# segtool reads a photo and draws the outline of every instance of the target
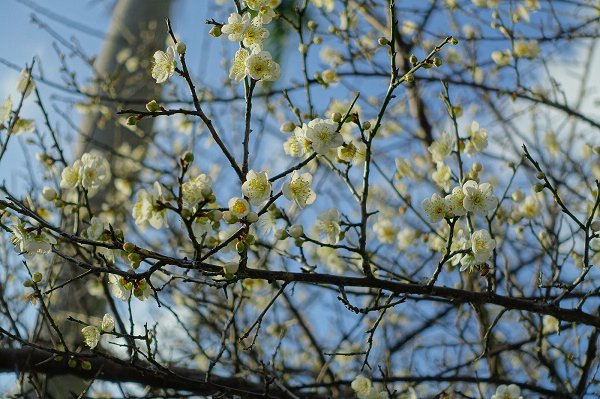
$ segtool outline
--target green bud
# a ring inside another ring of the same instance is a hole
[[[92,368],[92,366],[90,362],[86,360],[82,360],[84,361],[81,361],[81,367],[83,370],[90,371]]]
[[[132,116],[131,116],[127,118],[127,125],[134,126],[137,124],[138,120],[136,117]]]
[[[34,286],[34,282],[31,280],[26,280],[25,282],[24,280],[23,286],[26,287],[32,287]]]
[[[156,112],[160,110],[160,106],[157,102],[157,101],[153,99],[153,100],[147,103],[146,105],[146,109],[150,112]]]
[[[53,360],[59,362],[63,360],[64,358],[63,356],[59,355],[55,355],[53,358]]]
[[[333,114],[332,112],[331,118],[333,122],[338,123],[341,121],[342,115],[338,112],[334,112]]]
[[[184,42],[180,41],[176,44],[175,49],[178,54],[182,55],[185,54],[186,50],[186,45]]]
[[[536,192],[540,192],[544,190],[545,186],[542,184],[538,183],[534,185],[534,191]]]
[[[308,29],[312,30],[310,31],[315,31],[317,27],[317,23],[315,21],[311,20],[309,20],[307,24]]]
[[[216,222],[220,221],[221,220],[223,216],[223,212],[222,212],[218,210],[213,210],[209,212],[208,216],[211,221]]]
[[[410,83],[414,82],[415,79],[413,74],[411,73],[407,74],[406,73],[405,78],[406,82]]]
[[[71,368],[76,368],[77,366],[77,360],[73,358],[70,358],[68,362],[68,366]]]
[[[370,130],[371,128],[371,123],[369,121],[365,121],[362,126],[363,130]]]
[[[249,234],[244,241],[247,245],[251,245],[255,243],[256,239],[256,238],[253,234]]]
[[[536,178],[540,180],[543,180],[545,178],[545,174],[543,172],[540,172],[536,173]]]
[[[458,40],[456,38],[452,37],[450,38],[450,42],[452,45],[456,45],[458,44]]]
[[[184,154],[182,159],[188,164],[193,162],[194,160],[194,156],[192,152],[189,151]]]
[[[216,38],[220,37],[222,35],[221,26],[216,25],[212,27],[209,32],[210,35]]]
[[[440,67],[441,66],[443,61],[442,60],[440,57],[436,57],[433,59],[433,63],[436,67]]]
[[[247,245],[242,241],[238,241],[236,244],[236,250],[239,254],[247,249]]]
[[[135,253],[131,253],[129,254],[128,255],[128,260],[131,262],[139,262],[141,260],[141,256],[139,254]]]
[[[255,223],[258,221],[259,217],[257,213],[255,212],[249,212],[245,219],[249,223]]]
[[[409,58],[409,62],[413,65],[417,64],[418,60],[416,56],[413,53]]]
[[[380,37],[378,40],[378,44],[381,46],[384,46],[389,44],[389,40],[388,39],[384,37]]]
[[[32,279],[35,283],[39,283],[42,279],[42,274],[43,273],[37,272],[33,274]]]
[[[136,245],[130,242],[125,242],[122,247],[125,252],[129,253],[133,252],[136,248]]]

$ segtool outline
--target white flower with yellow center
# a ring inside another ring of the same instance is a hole
[[[175,59],[176,55],[176,51],[173,46],[169,46],[166,52],[159,50],[154,53],[153,58],[152,73],[151,71],[152,76],[156,81],[156,83],[163,83],[170,77],[174,74],[177,63]]]
[[[320,236],[324,243],[333,245],[339,243],[339,235],[341,230],[340,225],[340,212],[336,209],[333,208],[322,212],[318,215],[316,226],[315,226]]]
[[[292,173],[290,182],[286,182],[283,186],[282,191],[285,197],[289,200],[293,200],[301,208],[311,204],[315,201],[316,195],[311,188],[312,176],[310,173],[299,174],[295,169]]]
[[[30,72],[26,69],[22,69],[17,86],[17,90],[19,93],[23,93],[23,98],[27,98],[31,93],[35,87],[35,83],[31,76]]]
[[[249,55],[248,49],[243,48],[239,48],[236,53],[233,60],[229,75],[229,78],[236,81],[240,81],[247,76],[246,65],[246,61]]]
[[[113,318],[110,314],[105,314],[103,317],[101,326],[101,330],[104,332],[111,332],[113,331],[115,326],[115,322]]]
[[[373,225],[373,229],[377,236],[379,241],[384,244],[391,244],[395,242],[398,232],[398,227],[392,223],[392,221],[388,219],[380,219]]]
[[[454,145],[454,140],[452,136],[448,133],[444,132],[439,139],[435,140],[428,148],[428,150],[432,156],[432,160],[437,163],[441,163],[450,155],[453,149]]]
[[[436,170],[431,174],[432,180],[445,190],[449,190],[450,186],[450,180],[452,175],[451,170],[449,166],[443,163],[438,163],[436,166]]]
[[[80,178],[80,183],[83,188],[89,190],[94,190],[106,184],[110,179],[111,175],[110,166],[107,160],[99,154],[89,153],[84,153],[81,158],[81,166],[79,174]]]
[[[352,381],[351,386],[351,387],[356,393],[356,394],[360,396],[365,394],[369,391],[372,386],[372,384],[371,380],[363,376],[359,375]]]
[[[94,349],[98,344],[100,339],[100,332],[97,327],[93,326],[87,326],[81,329],[81,331],[83,335],[85,343],[90,349]]]
[[[63,188],[75,188],[79,184],[80,178],[80,172],[81,162],[77,159],[72,166],[66,166],[63,170],[61,174],[61,179],[60,186]]]
[[[500,67],[504,67],[508,65],[509,65],[512,60],[512,54],[510,50],[506,50],[504,51],[495,51],[491,53],[491,57],[495,64],[499,66]]]
[[[228,35],[228,40],[235,42],[239,42],[243,40],[245,34],[251,23],[251,16],[248,12],[242,16],[242,15],[236,13],[232,13],[228,18],[228,23],[221,27],[221,32]]]
[[[472,156],[479,152],[483,151],[487,147],[488,143],[488,135],[486,130],[480,127],[479,122],[473,121],[468,132],[469,138],[465,147],[465,152],[470,156]]]
[[[330,120],[317,119],[312,120],[308,124],[303,126],[306,138],[311,141],[314,151],[320,154],[327,154],[330,149],[338,147],[343,144],[343,139],[341,134],[337,131],[338,125]]]
[[[474,180],[469,180],[463,184],[463,191],[465,195],[463,202],[463,207],[468,211],[485,217],[498,203],[497,199],[493,196],[491,185],[488,183],[477,184]]]
[[[305,137],[303,128],[297,127],[294,130],[294,134],[289,136],[287,140],[283,145],[285,153],[293,157],[301,157],[306,154],[308,149],[309,143]]]
[[[261,50],[257,47],[255,47],[252,53],[247,57],[245,62],[246,66],[246,72],[252,79],[256,80],[273,81],[278,79],[281,73],[279,65],[272,59],[271,54],[267,51]]]
[[[441,220],[447,216],[448,212],[448,205],[444,198],[442,198],[438,193],[434,193],[431,198],[427,198],[422,201],[421,205],[424,210],[427,214],[431,222],[437,222]]]
[[[535,196],[527,196],[524,201],[519,208],[520,214],[525,218],[530,219],[534,219],[540,212],[540,203]]]
[[[134,206],[132,213],[135,219],[135,223],[143,228],[148,222],[154,229],[160,229],[163,225],[167,226],[167,219],[166,210],[159,206],[156,202],[163,202],[162,188],[158,182],[154,182],[154,192],[150,193],[143,189],[139,190],[137,200]]]
[[[250,211],[250,205],[246,199],[242,198],[235,197],[230,199],[228,203],[229,211],[238,218],[242,218],[246,216]]]
[[[452,217],[457,217],[464,216],[467,212],[463,205],[465,195],[461,187],[455,187],[450,194],[446,195],[445,199],[446,205],[447,203],[448,209],[447,216]]]
[[[130,298],[133,285],[132,283],[128,282],[122,277],[114,274],[109,274],[109,287],[112,295],[121,300],[126,301]]]
[[[245,0],[245,4],[251,9],[255,11],[258,11],[264,7],[269,7],[271,2],[271,0]]]
[[[244,46],[251,48],[260,48],[266,39],[269,35],[269,31],[262,26],[262,22],[259,17],[255,17],[252,21],[245,33],[243,40]]]
[[[27,258],[29,258],[37,254],[46,254],[52,252],[52,245],[55,245],[57,242],[55,238],[42,232],[37,232],[29,231],[25,224],[20,220],[16,218],[12,218],[13,224],[11,231],[12,235],[10,239],[12,244]]]
[[[507,385],[509,386],[503,384],[498,386],[496,392],[490,399],[523,399],[520,388],[514,384]]]
[[[241,189],[244,196],[248,198],[251,205],[255,206],[259,206],[265,203],[270,198],[271,190],[271,184],[268,178],[267,171],[258,172],[251,170],[246,174],[246,180],[242,185]]]
[[[473,253],[474,257],[474,261],[480,264],[484,263],[491,257],[496,244],[495,240],[491,237],[490,233],[486,230],[478,230],[472,234],[471,239],[471,249]]]
[[[210,177],[205,174],[201,174],[189,180],[182,185],[182,191],[183,209],[194,210],[201,201],[205,201],[212,191],[212,181]]]

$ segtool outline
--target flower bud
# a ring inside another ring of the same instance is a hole
[[[92,368],[92,363],[86,360],[82,360],[84,361],[81,361],[81,367],[83,370],[90,371]]]
[[[363,130],[370,130],[371,128],[371,123],[369,121],[365,121],[362,126]]]
[[[306,54],[308,51],[308,46],[306,44],[302,43],[298,45],[298,51],[302,54]]]
[[[137,124],[138,119],[136,117],[132,116],[131,116],[127,118],[127,125],[134,126]]]
[[[443,62],[441,58],[439,57],[435,57],[434,56],[433,63],[436,67],[440,67],[441,66]]]
[[[130,242],[125,242],[122,247],[124,251],[128,253],[132,253],[136,248],[135,244],[134,244]]]
[[[186,51],[186,45],[184,42],[180,41],[175,45],[175,49],[179,55],[184,55]]]
[[[37,272],[33,274],[32,279],[35,283],[39,283],[42,279],[42,274],[43,273]]]
[[[452,45],[456,45],[458,44],[458,40],[456,39],[457,38],[451,37],[449,41]]]
[[[189,151],[185,153],[182,158],[188,164],[193,162],[194,160],[194,156],[192,152]]]
[[[224,269],[227,274],[234,274],[238,271],[239,267],[239,263],[237,262],[229,262],[224,265]]]
[[[283,133],[289,133],[293,131],[294,131],[295,127],[296,127],[294,123],[290,121],[286,121],[281,125],[280,130]]]
[[[536,178],[540,180],[543,180],[545,178],[545,174],[542,172],[537,172],[536,174]]]
[[[101,330],[104,332],[111,332],[113,331],[115,326],[115,322],[113,318],[110,314],[105,314],[103,317],[101,326]]]
[[[242,241],[238,241],[236,244],[236,250],[239,254],[247,249],[247,244]]]
[[[257,213],[252,211],[251,212],[250,211],[246,217],[246,221],[249,223],[253,223],[257,222],[259,218]]]
[[[384,37],[380,37],[378,40],[378,44],[381,46],[384,46],[389,44],[389,40],[388,39]]]
[[[288,234],[285,230],[281,229],[279,229],[275,231],[274,235],[277,240],[282,240],[286,239],[289,235]]]
[[[295,238],[298,238],[302,236],[304,234],[303,227],[304,226],[300,225],[296,224],[297,225],[293,225],[288,229],[288,233],[291,237]]]
[[[210,35],[216,38],[220,37],[222,35],[221,26],[216,25],[212,27],[209,32]]]
[[[315,31],[317,27],[317,23],[315,21],[311,20],[309,20],[307,24],[308,29],[312,30],[310,31]]]
[[[593,219],[590,225],[590,228],[594,231],[599,231],[600,229],[600,218],[597,218]]]
[[[417,64],[418,60],[419,59],[415,56],[417,55],[411,54],[411,57],[410,55],[409,60],[410,64],[414,65]]]
[[[57,198],[58,195],[56,191],[52,188],[48,186],[45,186],[42,191],[42,197],[47,201],[52,201]]]
[[[160,106],[157,102],[157,101],[153,99],[153,100],[147,103],[146,105],[146,109],[150,112],[156,112],[160,110]]]
[[[223,220],[228,224],[233,224],[238,222],[239,220],[232,212],[228,211],[224,211],[222,217],[223,215]]]
[[[545,186],[542,184],[538,183],[534,185],[534,191],[536,192],[540,192],[544,190]]]
[[[413,74],[411,73],[407,74],[406,73],[405,78],[406,82],[410,83],[414,82],[415,79]]]
[[[331,118],[333,122],[338,123],[341,121],[342,117],[342,115],[338,112],[334,112],[333,114],[332,112]]]

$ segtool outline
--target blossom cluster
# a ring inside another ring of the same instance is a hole
[[[115,326],[115,322],[112,316],[108,314],[104,314],[100,327],[98,327],[91,325],[84,327],[81,331],[83,335],[85,344],[91,349],[94,349],[98,344],[100,340],[101,334],[105,333],[109,333],[113,331]]]
[[[85,153],[70,166],[65,167],[62,172],[60,186],[63,188],[70,189],[80,187],[88,191],[89,195],[93,195],[98,189],[104,186],[109,182],[111,175],[110,165],[104,156],[99,153]]]
[[[359,375],[351,382],[351,387],[357,395],[358,399],[385,399],[389,398],[389,394],[384,389],[383,391],[376,388],[372,385],[372,382],[369,378]]]
[[[213,28],[214,36],[225,34],[229,41],[240,43],[240,47],[235,54],[229,74],[230,79],[239,82],[248,76],[257,81],[276,81],[280,76],[281,72],[279,64],[273,60],[271,54],[263,48],[265,41],[269,36],[269,32],[264,25],[269,24],[276,15],[274,10],[279,6],[282,0],[246,0],[247,9],[241,14],[237,13],[231,13],[226,24]]]

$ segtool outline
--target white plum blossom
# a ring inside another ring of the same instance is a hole
[[[238,218],[242,218],[248,215],[250,211],[250,205],[247,200],[243,198],[233,197],[228,202],[229,211]]]
[[[90,191],[90,195],[94,194],[95,190],[107,184],[111,177],[110,166],[108,162],[102,155],[95,153],[84,153],[80,159],[75,161],[72,166],[65,167],[61,173],[61,181],[60,186],[63,188],[74,188],[78,186]]]
[[[285,153],[293,157],[303,157],[307,152],[307,150],[310,142],[306,139],[304,130],[298,126],[294,130],[294,134],[289,136],[286,141],[283,145]]]
[[[251,54],[245,59],[246,72],[253,80],[274,81],[280,77],[281,72],[280,67],[272,58],[270,52],[255,47]]]
[[[470,156],[482,151],[487,147],[488,143],[488,135],[486,130],[480,127],[479,122],[473,121],[470,127],[469,132],[469,139],[466,144],[465,149],[466,153]]]
[[[290,182],[284,183],[282,190],[285,197],[289,200],[293,200],[301,208],[311,204],[315,201],[316,195],[311,188],[312,176],[310,173],[299,174],[295,169],[292,173]]]
[[[271,184],[269,181],[267,171],[257,172],[251,169],[246,176],[246,180],[242,185],[242,194],[249,199],[250,204],[254,206],[259,206],[265,203],[270,198],[271,190]]]
[[[335,0],[311,0],[311,1],[314,6],[319,8],[323,8],[329,13],[333,11],[335,6]]]
[[[523,399],[520,388],[516,384],[504,385],[498,385],[496,392],[490,399]]]
[[[373,229],[377,235],[379,241],[384,244],[391,244],[395,242],[397,235],[398,231],[398,227],[392,223],[392,221],[388,219],[380,219],[373,225]]]
[[[492,257],[496,243],[487,230],[478,230],[471,235],[471,253],[465,255],[461,260],[462,267],[461,265],[460,271],[464,271],[475,266],[483,264]]]
[[[192,224],[192,231],[197,241],[201,241],[205,235],[210,234],[213,230],[211,222],[207,217],[197,217]]]
[[[111,292],[113,296],[124,301],[130,300],[131,292],[131,288],[132,284],[127,282],[125,279],[118,275],[110,274],[109,277],[109,287]]]
[[[244,79],[247,75],[246,66],[246,61],[249,55],[248,49],[241,48],[236,51],[229,74],[229,78],[236,81],[240,81]]]
[[[333,208],[323,211],[318,215],[316,224],[315,226],[321,238],[324,243],[333,245],[339,243],[339,235],[341,230],[340,225],[340,213],[336,208]]]
[[[269,31],[262,26],[262,21],[260,17],[255,17],[250,24],[246,30],[244,35],[243,42],[244,46],[252,49],[255,48],[261,48],[264,42],[269,35]]]
[[[97,327],[93,326],[87,326],[81,329],[81,331],[84,337],[85,344],[91,349],[93,349],[98,345],[100,338],[100,332]]]
[[[205,201],[212,191],[212,181],[210,177],[205,174],[201,174],[182,184],[182,192],[183,208],[194,211],[196,207],[200,202]]]
[[[450,194],[446,195],[445,200],[448,207],[447,214],[448,217],[458,217],[466,215],[467,211],[464,207],[463,203],[465,195],[463,189],[460,187],[455,187]]]
[[[360,375],[357,375],[351,384],[351,388],[355,391],[357,395],[362,395],[366,393],[372,387],[372,383],[370,379]]]
[[[468,211],[482,216],[486,216],[490,210],[494,209],[498,202],[492,191],[491,185],[488,183],[479,184],[473,180],[469,180],[463,184],[463,191],[465,196],[463,202],[464,208]]]
[[[12,111],[12,107],[13,105],[11,96],[9,95],[4,102],[0,108],[0,125],[2,125],[6,123],[9,119]]]
[[[540,212],[540,203],[535,195],[531,195],[526,197],[522,204],[520,205],[519,210],[521,216],[528,219],[534,219]]]
[[[249,13],[245,13],[243,16],[237,13],[232,13],[228,18],[228,23],[221,27],[221,32],[228,35],[228,39],[234,42],[238,42],[242,41],[251,23],[251,16]]]
[[[153,58],[152,69],[151,73],[152,77],[156,80],[156,83],[163,83],[174,74],[177,65],[176,56],[176,51],[173,46],[169,46],[166,52],[159,50],[154,53]]]
[[[427,198],[423,200],[421,204],[423,209],[427,214],[431,222],[437,222],[441,220],[447,216],[449,209],[448,205],[445,199],[438,194],[434,193],[431,198]]]
[[[443,163],[438,163],[436,166],[436,170],[431,174],[432,180],[438,184],[442,188],[445,190],[449,190],[450,186],[450,180],[452,176],[451,170],[449,166]]]
[[[167,226],[167,217],[166,210],[158,205],[157,202],[163,202],[162,187],[158,182],[154,182],[154,191],[151,193],[143,189],[139,190],[136,203],[134,205],[132,213],[136,224],[144,228],[147,222],[155,229],[160,229],[163,225]]]
[[[432,160],[437,163],[443,162],[451,153],[453,149],[454,145],[454,139],[449,133],[445,132],[436,140],[428,147],[428,151],[432,154]]]
[[[101,327],[102,332],[111,332],[113,331],[115,326],[115,322],[113,318],[110,314],[109,315],[108,313],[104,315],[102,320]]]
[[[37,229],[28,229],[22,221],[16,218],[12,218],[13,224],[11,228],[12,235],[10,239],[12,244],[27,258],[37,254],[49,254],[52,250],[52,246],[57,243],[56,239],[50,235],[42,232]]]
[[[312,120],[308,124],[303,126],[303,130],[305,131],[305,137],[311,141],[314,151],[325,156],[330,149],[338,147],[343,144],[343,137],[338,131],[338,124],[331,121],[317,118]]]
[[[26,69],[23,69],[20,74],[19,79],[17,86],[17,91],[23,94],[23,98],[27,98],[31,93],[35,87],[35,83],[31,76],[30,72]]]

